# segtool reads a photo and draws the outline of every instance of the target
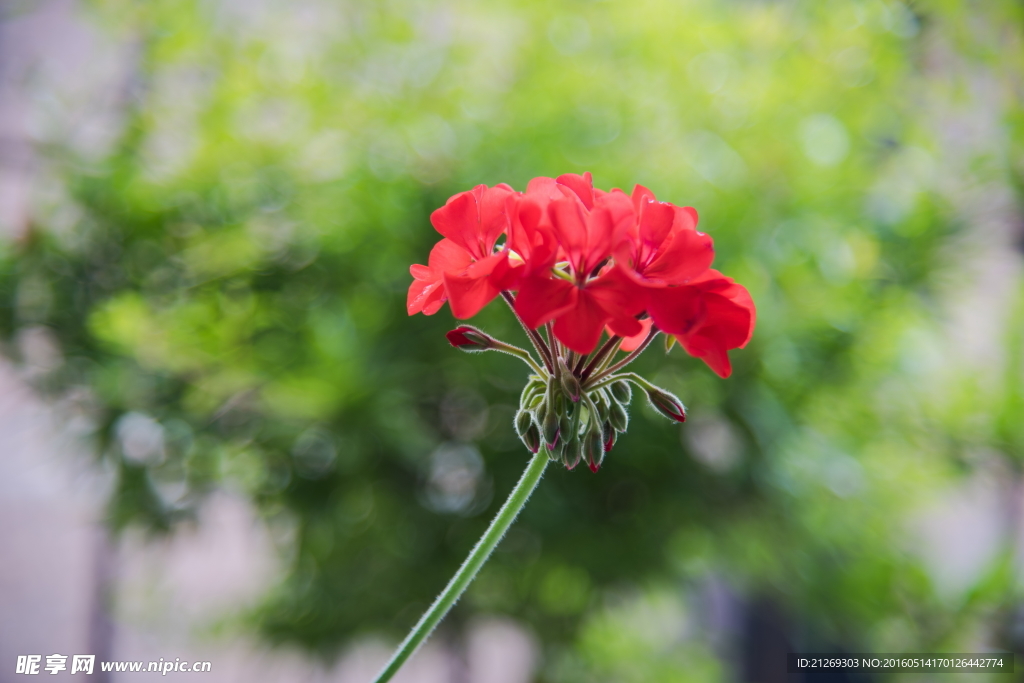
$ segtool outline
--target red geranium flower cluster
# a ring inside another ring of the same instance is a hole
[[[755,325],[755,307],[747,289],[710,267],[715,253],[711,237],[698,231],[696,210],[658,201],[649,189],[637,185],[630,196],[617,188],[607,193],[593,187],[591,174],[533,178],[522,194],[503,184],[488,188],[484,184],[454,196],[431,216],[432,224],[444,238],[431,251],[427,266],[413,264],[407,302],[408,313],[434,314],[447,300],[456,319],[469,319],[499,294],[506,293],[521,321],[532,330],[552,322],[551,332],[566,348],[583,355],[593,352],[605,330],[624,339],[620,348],[628,352],[646,339],[652,326],[676,338],[688,353],[704,360],[717,375],[728,377],[732,370],[727,350],[747,345]]]

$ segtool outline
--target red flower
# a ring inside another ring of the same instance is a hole
[[[621,268],[608,262],[616,248],[625,238],[633,217],[632,201],[621,191],[606,193],[593,189],[590,174],[560,176],[556,181],[535,179],[535,197],[523,200],[519,220],[530,238],[529,247],[543,253],[542,262],[528,263],[516,301],[516,310],[526,325],[535,328],[554,319],[554,335],[570,349],[585,354],[593,351],[606,324],[617,334],[628,336],[639,332],[642,326],[634,317],[644,309],[644,293]],[[564,258],[569,269],[555,271],[552,267],[556,258]],[[548,246],[547,234],[552,235],[558,246],[557,253]]]
[[[445,206],[431,213],[431,223],[445,238],[434,247],[428,267],[414,265],[411,269],[414,281],[409,290],[407,306],[410,315],[420,312],[433,315],[448,298],[454,317],[461,319],[471,318],[500,292],[509,270],[507,249],[494,254],[494,246],[500,236],[508,230],[507,200],[515,194],[509,185],[500,184],[492,188],[482,185],[451,197]]]
[[[704,274],[685,285],[650,290],[648,310],[655,324],[665,333],[674,335],[690,355],[703,359],[714,372],[724,378],[731,374],[731,365],[727,351],[734,348],[743,348],[751,338],[756,320],[755,307],[747,289],[715,270],[709,268]]]

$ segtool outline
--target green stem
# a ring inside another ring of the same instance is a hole
[[[589,385],[584,388],[589,391],[598,383],[606,377],[615,373],[628,365],[640,355],[650,344],[659,332],[658,328],[653,323],[650,330],[644,341],[632,352],[619,362],[593,376],[588,382]]]
[[[519,358],[525,362],[539,375],[543,376],[545,372],[541,367],[532,357],[529,352],[524,349],[496,340],[492,348],[494,350],[500,351]]]
[[[429,636],[470,584],[513,522],[540,481],[549,460],[546,450],[543,446],[533,457],[518,483],[484,534],[449,583],[401,644],[385,667],[373,683],[386,683]]]

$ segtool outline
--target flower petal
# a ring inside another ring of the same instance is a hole
[[[712,239],[709,235],[690,229],[677,230],[662,247],[644,270],[643,277],[648,280],[659,281],[666,284],[683,284],[707,271],[714,259],[715,252]]]
[[[444,281],[452,313],[457,319],[467,319],[472,317],[498,295],[499,290],[489,277],[496,266],[502,261],[507,260],[508,252],[505,251],[474,263],[462,273],[444,272]]]
[[[582,175],[574,174],[563,174],[556,179],[557,183],[566,186],[571,189],[584,205],[587,210],[591,210],[594,205],[594,192],[592,176],[590,172],[587,172]]]
[[[561,279],[539,276],[531,276],[523,279],[515,302],[516,311],[524,323],[531,328],[536,328],[555,318],[576,305],[579,290],[571,283]]]
[[[653,321],[650,317],[643,320],[638,321],[641,326],[641,331],[637,334],[623,338],[619,349],[625,352],[630,352],[639,347],[641,343],[645,340],[650,331]],[[609,335],[615,333],[608,327]]]
[[[588,295],[587,290],[582,290],[578,296],[576,304],[556,319],[553,328],[556,337],[568,348],[582,354],[588,354],[593,351],[599,340],[605,324],[609,320],[609,315],[593,297]]]

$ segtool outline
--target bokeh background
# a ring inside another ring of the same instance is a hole
[[[679,427],[635,401],[630,428],[598,474],[552,468],[499,551],[402,680],[471,683],[642,681],[783,681],[785,652],[1024,651],[1024,283],[1023,279],[1024,7],[1009,0],[690,0],[470,2],[459,0],[31,0],[0,3],[0,336],[0,681],[12,680],[16,655],[95,652],[99,659],[207,659],[214,664],[207,681],[367,681],[473,545],[528,460],[510,425],[526,371],[511,357],[463,356],[446,344],[451,315],[405,316],[409,263],[423,262],[436,238],[427,216],[449,196],[479,183],[524,186],[532,176],[590,171],[601,188],[647,185],[663,200],[696,207],[717,248],[716,267],[748,286],[758,307],[758,330],[726,381],[680,351],[648,350],[637,369],[687,402],[692,418]],[[526,343],[509,313],[494,303],[477,322],[498,336]]]

